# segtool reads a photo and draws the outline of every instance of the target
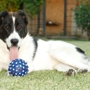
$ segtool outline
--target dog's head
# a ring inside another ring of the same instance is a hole
[[[21,11],[16,12],[18,13],[12,13],[14,12],[10,13],[6,11],[3,11],[0,15],[0,39],[1,39],[5,42],[6,42],[8,48],[11,48],[9,47],[15,46],[20,47],[20,43],[23,38],[27,35],[27,27],[28,21],[26,15],[23,11],[19,10]]]

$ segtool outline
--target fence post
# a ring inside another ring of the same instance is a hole
[[[67,0],[64,0],[64,34],[66,37],[67,33]]]
[[[43,11],[43,33],[42,33],[44,37],[46,34],[46,0],[44,0]]]

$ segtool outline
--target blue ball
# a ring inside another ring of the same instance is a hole
[[[28,66],[26,62],[24,60],[20,59],[14,59],[16,60],[11,60],[13,61],[9,64],[8,73],[13,76],[25,76],[28,72]]]

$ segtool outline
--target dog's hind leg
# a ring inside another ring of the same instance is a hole
[[[56,60],[62,63],[72,67],[83,71],[84,70],[90,71],[90,67],[86,64],[85,65],[82,61],[84,60],[83,57],[81,58],[78,57],[73,55],[73,57],[71,54],[71,56],[66,53],[60,52],[61,53],[57,52],[59,53],[52,52],[54,53],[50,53],[50,56]],[[83,59],[81,61],[78,59]]]

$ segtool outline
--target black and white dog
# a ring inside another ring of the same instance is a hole
[[[10,62],[10,50],[13,51],[10,49],[14,47],[14,52],[16,47],[17,49],[18,47],[18,58],[20,58],[24,60],[28,63],[29,67],[29,72],[40,70],[52,70],[56,69],[57,71],[66,72],[67,75],[71,75],[73,73],[81,72],[85,72],[90,71],[90,63],[83,50],[82,50],[76,46],[62,41],[57,41],[49,40],[51,41],[46,41],[39,39],[37,40],[33,38],[33,37],[29,35],[29,33],[27,29],[28,20],[25,13],[21,10],[16,13],[10,13],[6,11],[3,11],[0,15],[0,70],[5,69],[7,70]]]

